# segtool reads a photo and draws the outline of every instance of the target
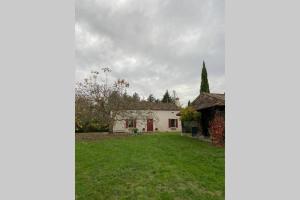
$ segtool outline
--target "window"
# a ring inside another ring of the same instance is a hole
[[[128,122],[128,127],[130,128],[134,127],[134,120],[133,119],[129,119]]]
[[[135,128],[136,126],[136,119],[128,119],[127,118],[125,127],[128,128]]]
[[[178,119],[169,119],[169,128],[173,128],[178,127]]]

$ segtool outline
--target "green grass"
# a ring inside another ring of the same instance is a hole
[[[136,136],[130,136],[122,138],[112,138],[87,142],[83,141],[76,141],[76,199],[89,200],[106,199],[127,199],[131,200],[138,199],[190,199],[213,200],[224,199],[224,167],[224,148],[215,147],[210,144],[188,137],[170,133],[161,133],[159,134]]]

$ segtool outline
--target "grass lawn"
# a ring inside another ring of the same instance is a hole
[[[86,200],[111,199],[186,199],[215,200],[224,199],[225,193],[225,170],[224,148],[215,147],[208,143],[175,133],[158,133],[160,134],[132,136],[90,141],[76,141],[76,199]]]

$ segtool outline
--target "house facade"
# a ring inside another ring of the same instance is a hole
[[[181,131],[181,123],[180,118],[175,114],[179,114],[180,109],[177,105],[173,104],[163,103],[159,103],[143,102],[136,106],[135,105],[135,109],[123,111],[122,116],[117,116],[117,119],[113,127],[113,132],[132,132],[132,130],[136,128],[140,132],[172,132]]]

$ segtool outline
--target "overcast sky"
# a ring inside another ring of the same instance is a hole
[[[129,81],[130,85],[129,93],[137,92],[141,96],[147,97],[151,92],[157,98],[161,98],[166,90],[176,90],[181,103],[186,105],[188,100],[192,100],[199,94],[202,63],[205,60],[211,92],[225,93],[224,40],[224,0],[97,0],[76,0],[75,48],[76,66],[76,81],[82,80],[92,70],[108,67],[112,68],[111,79],[123,78]]]

